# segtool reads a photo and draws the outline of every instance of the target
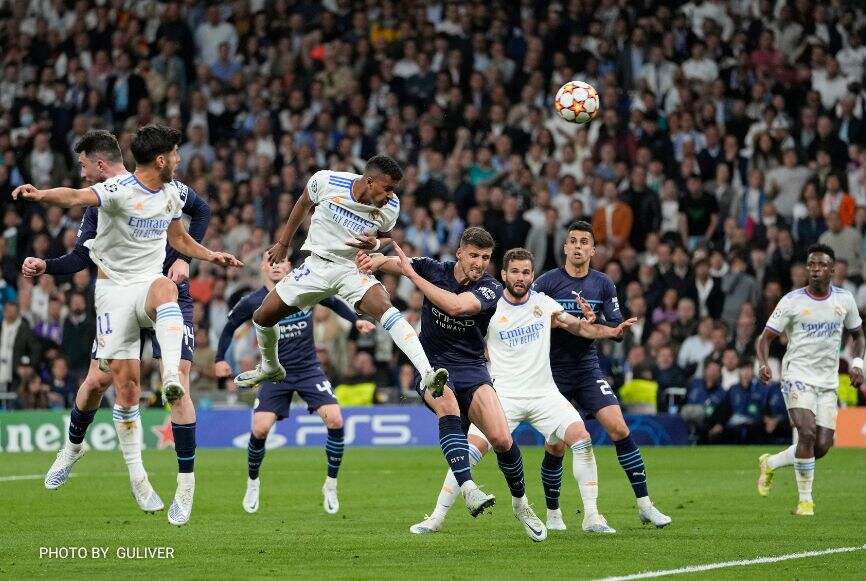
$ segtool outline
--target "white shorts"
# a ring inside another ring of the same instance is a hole
[[[354,309],[369,289],[380,283],[373,275],[361,273],[354,264],[351,265],[328,261],[312,253],[304,262],[295,268],[276,285],[275,290],[285,304],[303,309],[313,306],[321,300],[337,295]]]
[[[576,409],[561,394],[555,386],[551,384],[549,392],[539,396],[514,398],[499,396],[508,424],[509,433],[513,431],[522,422],[527,422],[544,436],[546,442],[550,444],[565,440],[565,433],[568,427],[574,423],[583,421]],[[484,438],[482,432],[474,424],[469,427],[469,433]]]
[[[96,326],[96,358],[101,359],[135,359],[140,360],[140,350],[141,328],[153,328],[154,322],[146,313],[146,301],[152,283],[163,275],[155,275],[151,280],[124,286],[105,278],[97,278],[95,285],[95,305],[97,317]]]
[[[810,410],[815,414],[816,425],[835,431],[838,408],[838,398],[836,389],[819,388],[797,380],[782,380],[782,392],[788,409],[796,408]]]

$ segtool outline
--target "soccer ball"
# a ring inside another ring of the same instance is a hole
[[[600,101],[597,91],[587,83],[575,80],[567,83],[560,88],[555,97],[555,108],[561,117],[567,121],[580,124],[584,124],[594,119],[600,106]]]

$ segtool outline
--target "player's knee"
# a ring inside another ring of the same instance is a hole
[[[325,419],[324,423],[325,423],[327,429],[339,429],[343,428],[344,424],[341,414],[338,412],[335,414],[328,414]]]
[[[813,448],[816,443],[816,431],[814,427],[809,426],[807,427],[798,427],[798,445]]]
[[[159,278],[152,284],[151,289],[158,305],[168,302],[176,302],[178,298],[178,290],[176,284],[166,277]]]
[[[815,445],[814,450],[814,455],[816,459],[824,458],[833,446],[833,440],[831,437],[830,439],[818,438]]]
[[[492,448],[499,453],[507,452],[512,447],[513,443],[511,435],[506,431],[489,435],[488,434],[488,439]]]
[[[251,431],[252,435],[257,439],[262,440],[266,438],[270,430],[269,427],[263,426],[265,425],[254,424]]]
[[[619,441],[624,439],[628,437],[630,433],[628,426],[626,425],[624,421],[619,421],[612,426],[607,430],[610,438],[613,441]]]
[[[544,447],[545,451],[555,456],[562,457],[565,452],[565,448],[566,444],[561,441],[554,443],[546,443]]]
[[[274,325],[278,322],[275,321],[273,316],[263,307],[265,306],[261,306],[255,310],[252,318],[254,323],[260,326],[265,327],[269,327]]]

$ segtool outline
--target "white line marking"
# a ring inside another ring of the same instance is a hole
[[[43,479],[46,476],[43,474],[37,474],[33,475],[22,475],[4,476],[0,477],[0,482],[14,481],[37,480]],[[75,476],[75,474],[71,474],[70,476]]]
[[[822,550],[801,552],[771,557],[763,557],[746,560],[740,560],[698,565],[693,565],[675,569],[645,572],[622,576],[607,577],[595,581],[628,581],[666,576],[708,571],[717,569],[773,563],[790,560],[800,559],[841,553],[845,553],[866,550],[866,545],[831,548]]]

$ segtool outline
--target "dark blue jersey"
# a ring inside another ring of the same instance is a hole
[[[77,235],[76,245],[67,255],[46,261],[46,273],[64,275],[72,274],[88,267],[92,264],[89,257],[89,251],[83,244],[96,236],[98,217],[98,210],[94,207],[88,207],[84,214]],[[189,235],[198,242],[202,241],[207,230],[211,216],[211,212],[207,203],[197,195],[195,191],[182,182],[176,180],[172,183],[178,188],[183,205],[182,212],[190,216]],[[169,245],[166,246],[166,258],[163,265],[163,273],[166,274],[173,263],[179,258],[189,261],[188,257],[183,256]]]
[[[591,305],[599,323],[616,326],[622,321],[615,285],[606,275],[591,268],[585,277],[579,278],[570,276],[562,267],[544,273],[536,279],[532,286],[533,290],[544,293],[558,302],[569,313],[580,318],[584,318],[577,299],[581,297]],[[576,336],[563,329],[553,329],[551,339],[551,366],[555,379],[557,375],[598,368],[599,364],[595,341]]]
[[[279,322],[278,358],[287,373],[296,374],[320,368],[315,346],[313,332],[313,309],[306,309],[286,317]],[[265,286],[243,297],[230,312],[220,337],[215,361],[224,361],[226,352],[231,343],[235,331],[244,323],[252,319],[254,311],[260,306],[269,292]],[[334,311],[343,318],[352,322],[359,318],[346,303],[333,297],[323,300],[319,303]]]
[[[485,338],[490,320],[495,312],[498,300],[502,293],[502,286],[491,275],[486,273],[476,282],[460,285],[454,275],[455,262],[440,262],[426,257],[412,258],[412,266],[419,275],[438,287],[456,294],[471,292],[481,303],[481,311],[474,315],[453,317],[448,315],[425,298],[422,307],[420,341],[429,359],[439,365],[462,365],[485,364]]]

